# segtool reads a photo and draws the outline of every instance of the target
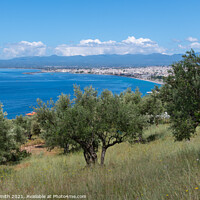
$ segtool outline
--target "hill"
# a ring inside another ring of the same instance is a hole
[[[41,194],[46,195],[50,194],[59,195],[86,195],[86,199],[93,199],[100,200],[105,199],[109,200],[124,199],[144,199],[159,200],[164,199],[199,200],[200,192],[200,165],[199,156],[200,146],[199,148],[200,137],[196,136],[189,141],[174,142],[168,125],[151,126],[145,133],[145,138],[149,141],[145,144],[138,143],[134,144],[124,143],[110,148],[107,153],[105,167],[95,166],[90,168],[85,166],[85,162],[81,152],[65,155],[48,154],[41,148],[38,148],[36,153],[34,148],[32,156],[16,166],[12,166],[8,168],[1,166],[0,171],[1,175],[0,190],[0,194],[13,194],[28,195]],[[200,133],[200,129],[196,132]],[[37,151],[41,149],[41,153]]]
[[[182,56],[181,54],[168,55],[160,54],[148,54],[150,55],[137,54],[131,55],[133,54],[129,54],[125,55],[104,55],[82,56],[68,56],[70,57],[62,56],[57,56],[55,55],[43,57],[34,56],[36,57],[26,57],[16,58],[8,60],[0,60],[0,67],[3,68],[11,67],[18,68],[22,67],[23,68],[34,68],[50,66],[73,67],[128,67],[149,66],[153,66],[155,65],[160,66],[165,65],[170,65],[177,61],[181,60]]]

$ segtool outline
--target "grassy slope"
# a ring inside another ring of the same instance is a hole
[[[192,200],[200,199],[200,161],[198,160],[200,156],[200,136],[196,136],[189,142],[174,142],[166,125],[161,125],[158,127],[152,127],[145,132],[146,137],[153,134],[157,136],[157,139],[147,144],[137,144],[131,145],[127,143],[117,145],[109,149],[106,155],[106,167],[101,167],[97,166],[92,168],[85,167],[85,162],[81,153],[73,154],[67,156],[59,155],[33,155],[21,164],[23,167],[10,173],[5,172],[1,174],[0,189],[0,194],[78,194],[86,194],[88,199],[104,199],[108,200],[111,199],[115,200],[122,199],[140,199],[159,200],[163,199]]]

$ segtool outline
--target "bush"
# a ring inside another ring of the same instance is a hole
[[[6,118],[6,114],[3,111],[2,105],[0,105],[0,164],[2,164],[6,163],[10,161],[14,161],[19,160],[20,156],[21,158],[20,146],[24,141],[25,143],[25,139],[23,135],[23,131],[20,128],[20,127],[14,125],[12,121],[11,121]]]

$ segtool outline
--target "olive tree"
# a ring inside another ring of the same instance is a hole
[[[120,143],[131,140],[138,137],[141,137],[142,131],[146,124],[147,120],[145,116],[141,114],[140,106],[139,105],[141,102],[141,95],[137,89],[135,93],[129,89],[119,95],[114,95],[108,90],[103,91],[99,99],[98,106],[98,112],[97,133],[99,140],[100,138],[102,148],[101,157],[101,164],[104,164],[105,155],[108,148]]]
[[[46,103],[41,102],[43,101],[38,101],[38,107],[36,108],[37,116],[38,121],[44,132],[43,135],[47,145],[52,148],[56,146],[59,146],[63,148],[68,147],[81,147],[83,151],[86,162],[89,165],[97,162],[97,155],[98,143],[94,132],[95,120],[95,106],[97,99],[97,92],[91,87],[85,89],[84,94],[80,89],[80,88],[75,86],[75,99],[70,101],[70,96],[62,94],[59,99],[55,104],[52,100]]]
[[[159,90],[159,89],[157,86],[153,91],[152,89],[152,93],[147,95],[142,98],[141,110],[143,114],[148,116],[149,122],[150,124],[154,124],[158,125],[160,119],[162,114],[163,114],[164,110],[164,105],[160,97]]]
[[[0,103],[0,164],[5,163],[9,161],[15,161],[19,155],[20,151],[20,146],[24,141],[25,143],[25,138],[24,138],[22,129],[18,126],[15,126],[12,121],[7,119],[6,116],[6,115],[3,111],[2,105]]]
[[[25,116],[25,117],[21,115],[17,116],[16,117],[13,121],[16,126],[16,127],[21,128],[21,129],[24,133],[25,136],[29,139],[31,139],[32,135],[31,130],[31,126],[32,118],[30,117]]]
[[[171,120],[173,132],[176,140],[190,139],[191,135],[195,133],[196,128],[200,122],[200,57],[192,50],[186,53],[187,54],[183,56],[183,60],[172,65],[172,69],[169,76],[165,80],[165,85],[162,87],[160,92],[162,99],[166,104],[166,108]]]
[[[45,141],[46,145],[50,151],[51,150],[54,149],[53,148],[58,146],[64,149],[64,153],[70,152],[69,151],[69,144],[73,143],[70,139],[69,135],[68,134],[64,129],[66,122],[64,122],[64,117],[71,106],[71,104],[70,97],[66,95],[62,94],[59,96],[59,100],[55,103],[51,100],[46,103],[45,103],[38,99],[38,105],[35,109],[37,113],[36,118],[37,122],[39,125],[41,129],[41,137],[46,140]]]
[[[47,145],[54,147],[55,145],[62,147],[64,142],[70,146],[78,146],[82,149],[86,163],[89,165],[97,163],[97,154],[99,146],[102,146],[101,163],[103,166],[106,151],[109,147],[135,137],[140,134],[141,135],[142,130],[146,121],[144,116],[140,112],[140,108],[138,105],[141,100],[141,96],[138,92],[136,94],[129,90],[119,95],[114,95],[110,92],[106,90],[99,97],[97,92],[98,91],[91,87],[84,88],[84,92],[80,90],[80,87],[76,86],[74,88],[74,99],[70,101],[70,96],[62,94],[57,102],[49,101],[47,104],[40,101],[36,109],[38,121],[44,131],[44,135],[46,139]]]

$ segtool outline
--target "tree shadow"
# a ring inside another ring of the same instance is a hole
[[[146,138],[146,142],[148,142],[148,143],[156,140],[160,138],[160,134],[153,134],[151,135]]]

